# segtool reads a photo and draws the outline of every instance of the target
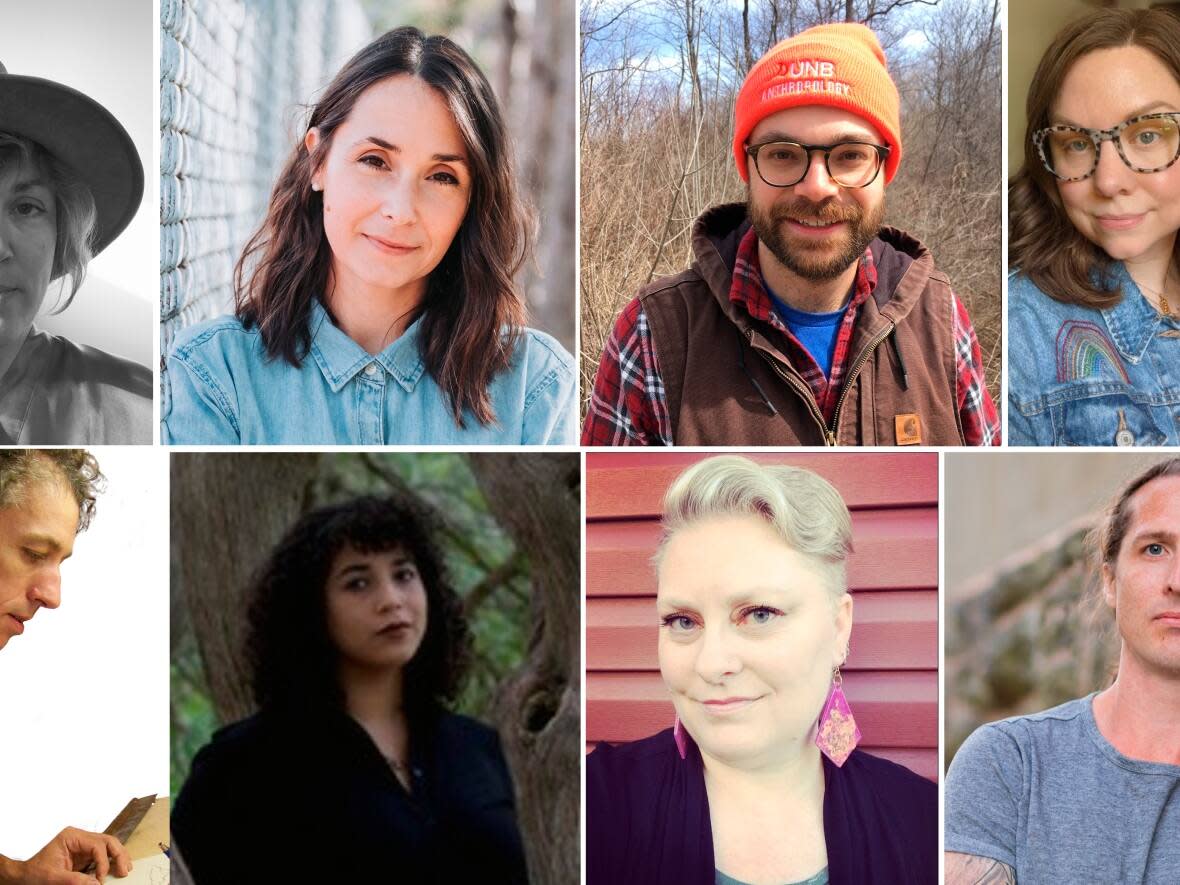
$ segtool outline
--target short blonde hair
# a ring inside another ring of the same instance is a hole
[[[668,542],[677,531],[704,519],[725,516],[753,515],[763,518],[789,547],[812,558],[835,600],[847,591],[845,560],[853,550],[850,515],[847,506],[835,488],[820,476],[806,469],[783,465],[763,466],[743,456],[725,455],[704,459],[681,473],[666,492],[663,509],[663,536],[653,560],[658,571]]]

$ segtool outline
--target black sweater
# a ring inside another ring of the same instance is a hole
[[[686,759],[679,756],[670,728],[649,738],[616,747],[601,745],[587,759],[587,885],[714,885],[715,867],[710,816],[701,754],[690,739]],[[938,861],[937,786],[899,765],[856,750],[840,769],[823,758],[825,787],[823,817],[830,885],[936,885]],[[780,822],[784,832],[792,825],[787,821]]]
[[[495,732],[467,717],[442,713],[414,726],[411,750],[412,794],[405,791],[363,728],[342,711],[303,715],[262,713],[221,730],[198,754],[172,813],[172,834],[190,867],[196,885],[238,882],[351,882],[424,883],[468,881],[514,885],[527,881],[522,845],[515,818],[512,783]]]

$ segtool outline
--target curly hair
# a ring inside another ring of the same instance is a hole
[[[337,676],[338,652],[327,633],[326,584],[331,565],[339,552],[348,546],[366,554],[402,548],[414,559],[425,589],[428,615],[425,636],[404,672],[404,706],[410,717],[453,699],[465,674],[470,654],[469,631],[460,600],[450,584],[436,539],[437,517],[420,503],[400,498],[365,496],[312,510],[301,517],[278,543],[252,581],[246,655],[252,670],[253,698],[260,709],[343,705],[343,692]]]
[[[38,484],[63,482],[72,494],[79,508],[78,532],[85,531],[96,513],[96,497],[103,489],[105,478],[100,471],[97,460],[88,451],[80,449],[0,449],[0,508],[22,505],[29,489]]]

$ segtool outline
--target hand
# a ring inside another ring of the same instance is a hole
[[[112,836],[92,833],[74,828],[66,828],[23,865],[16,880],[21,885],[93,885],[112,873],[118,877],[127,877],[132,865],[129,856],[120,842]],[[86,868],[92,861],[95,866],[94,876],[76,871]]]

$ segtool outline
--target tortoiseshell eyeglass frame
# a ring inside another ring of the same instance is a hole
[[[1119,136],[1127,127],[1148,119],[1170,119],[1180,129],[1180,112],[1160,112],[1133,117],[1109,129],[1102,130],[1073,126],[1060,125],[1043,128],[1034,132],[1032,138],[1045,169],[1060,181],[1067,182],[1082,181],[1092,176],[1097,167],[1100,158],[1102,142],[1112,141],[1115,145],[1121,160],[1131,170],[1140,173],[1153,173],[1162,171],[1173,165],[1180,156],[1180,139],[1177,145],[1177,152],[1167,164],[1152,168],[1143,168],[1135,166],[1127,159]],[[1063,176],[1054,170],[1045,153],[1044,142],[1048,135],[1055,132],[1075,132],[1089,137],[1095,148],[1093,164],[1085,175],[1073,177]]]

